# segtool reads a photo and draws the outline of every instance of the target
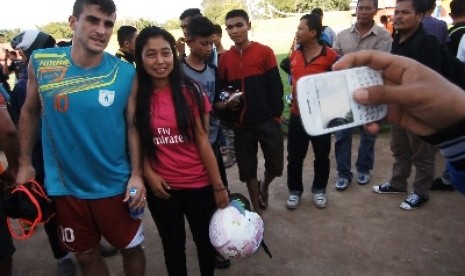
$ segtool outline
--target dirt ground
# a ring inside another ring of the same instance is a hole
[[[328,208],[319,210],[313,206],[310,186],[313,175],[311,149],[305,163],[305,190],[300,207],[296,210],[290,211],[285,208],[285,202],[287,198],[286,173],[272,183],[270,194],[270,207],[264,212],[265,230],[265,239],[274,256],[270,260],[261,248],[256,255],[244,260],[234,260],[228,270],[217,270],[216,275],[349,275],[465,275],[465,236],[462,232],[465,228],[465,218],[464,197],[457,192],[435,191],[431,193],[431,199],[425,207],[414,211],[403,211],[398,207],[407,195],[381,195],[371,192],[371,186],[388,180],[391,174],[392,158],[389,147],[389,134],[383,134],[378,139],[376,146],[376,160],[370,185],[363,186],[353,183],[345,192],[337,192],[334,187],[336,177],[334,149],[331,154],[331,174],[327,190]],[[31,239],[23,241],[15,241],[17,250],[14,256],[14,275],[56,275],[56,266],[45,233],[41,227]],[[147,275],[166,275],[161,244],[155,226],[147,210],[144,217],[145,231],[145,250],[147,262]],[[189,275],[199,275],[193,242],[189,235],[187,247]],[[247,194],[245,186],[238,181],[236,165],[227,171],[232,192],[241,192]],[[105,258],[112,275],[123,275],[121,255]],[[443,160],[438,154],[436,174],[443,170]],[[354,135],[353,152],[353,161],[358,147],[358,136]],[[264,160],[260,160],[261,168]]]

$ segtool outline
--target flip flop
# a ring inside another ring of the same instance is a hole
[[[263,180],[259,180],[258,182],[259,186],[259,207],[263,210],[267,209],[268,205],[268,198],[269,196],[268,191],[263,191],[262,188]]]

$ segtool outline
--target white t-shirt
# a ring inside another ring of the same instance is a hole
[[[457,58],[463,62],[465,62],[465,34],[461,39],[458,47],[457,54]]]

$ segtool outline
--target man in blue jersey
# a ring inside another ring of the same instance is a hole
[[[145,190],[141,174],[139,139],[134,123],[136,81],[134,67],[109,54],[104,52],[112,33],[116,17],[116,8],[113,0],[76,0],[69,20],[73,33],[72,47],[44,49],[33,52],[29,61],[27,94],[20,118],[20,155],[17,182],[22,183],[36,175],[31,162],[31,153],[39,120],[42,119],[42,137],[45,171],[45,186],[49,195],[55,199],[57,218],[62,244],[67,250],[75,253],[83,275],[108,275],[109,271],[98,250],[99,242],[102,236],[122,253],[125,275],[143,275],[145,271],[145,255],[140,245],[144,239],[141,221],[130,217],[128,208],[143,208],[145,203]],[[136,188],[137,194],[129,200],[130,188]]]

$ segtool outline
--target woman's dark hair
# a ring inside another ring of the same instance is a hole
[[[305,19],[306,21],[307,27],[308,25],[309,30],[315,30],[316,32],[316,38],[319,39],[321,35],[322,29],[322,21],[320,17],[316,14],[305,14],[299,19],[301,20]]]
[[[187,103],[183,88],[186,87],[188,94],[190,91],[194,104],[193,108],[197,108],[200,115],[203,128],[206,130],[206,124],[204,118],[205,109],[203,95],[199,85],[187,76],[185,76],[178,58],[178,54],[176,50],[176,42],[174,37],[167,31],[159,27],[151,26],[143,29],[136,38],[135,53],[135,59],[138,84],[138,88],[135,117],[135,124],[140,134],[143,154],[152,159],[156,159],[155,153],[156,147],[153,141],[153,136],[151,122],[151,98],[155,88],[151,76],[144,70],[142,52],[144,47],[150,39],[160,37],[169,43],[173,56],[173,69],[169,76],[169,80],[171,89],[177,124],[181,135],[185,136],[190,140],[195,140],[194,129],[195,128],[193,111]]]

